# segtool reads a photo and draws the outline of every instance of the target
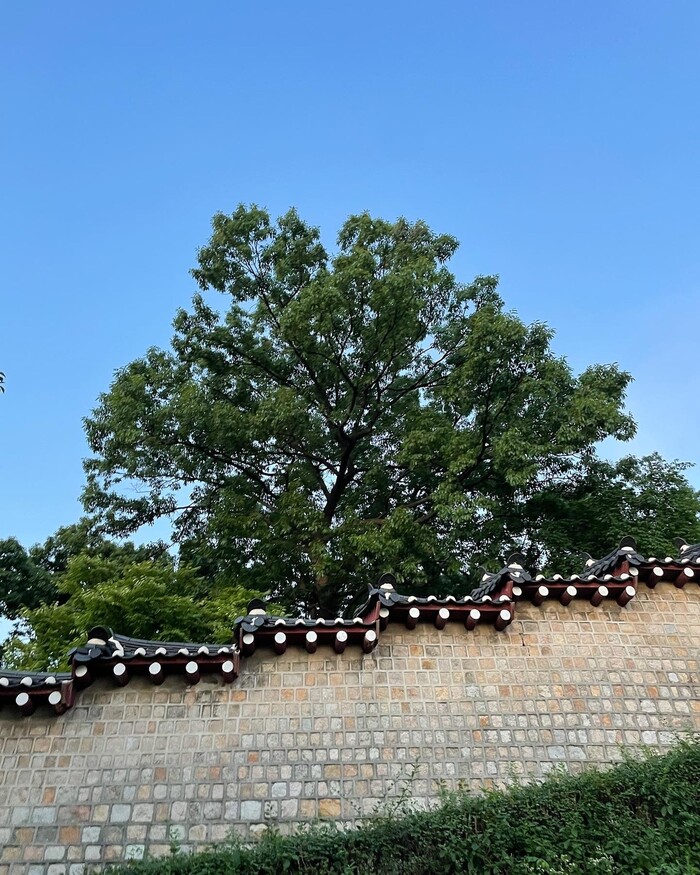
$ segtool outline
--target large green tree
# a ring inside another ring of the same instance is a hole
[[[231,215],[215,215],[211,240],[200,250],[194,276],[201,289],[190,310],[177,313],[171,351],[153,349],[121,370],[85,425],[93,455],[86,463],[85,506],[111,534],[126,535],[163,516],[170,518],[184,558],[208,569],[220,587],[235,583],[272,593],[289,606],[333,615],[386,569],[393,569],[409,587],[461,587],[468,567],[498,560],[512,548],[524,548],[542,564],[567,560],[561,540],[577,533],[568,548],[595,550],[582,525],[552,525],[549,509],[566,518],[583,509],[595,518],[597,501],[626,476],[623,467],[607,467],[596,456],[595,445],[605,438],[629,439],[635,426],[622,405],[630,376],[613,365],[593,365],[577,376],[550,348],[552,331],[541,323],[526,325],[503,305],[493,276],[460,284],[446,266],[458,246],[454,237],[433,233],[423,222],[387,222],[364,215],[350,217],[340,230],[335,251],[329,255],[317,231],[291,211],[274,223],[263,209],[240,207]],[[204,298],[209,291],[224,294],[225,307]],[[686,516],[697,523],[697,495],[694,504]]]

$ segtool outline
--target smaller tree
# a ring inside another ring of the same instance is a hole
[[[156,542],[136,546],[132,541],[116,541],[109,539],[98,533],[90,520],[82,517],[77,523],[61,527],[42,544],[33,546],[29,551],[30,558],[38,565],[53,575],[58,575],[66,572],[70,559],[80,556],[96,557],[113,560],[125,565],[148,561],[157,562],[168,567],[173,567],[173,557],[168,553],[166,543]]]
[[[13,632],[0,648],[0,658],[5,666],[33,670],[55,670],[66,666],[66,654],[71,647],[83,643],[90,628],[97,625],[112,627],[116,632],[137,638],[166,640],[230,642],[234,618],[246,612],[248,602],[262,594],[225,581],[214,583],[206,578],[206,572],[181,557],[178,564],[162,542],[138,546],[131,542],[114,542],[96,533],[86,518],[60,529],[43,543],[26,550],[14,537],[0,541],[0,614],[16,622]]]
[[[108,559],[121,566],[142,562],[155,562],[167,568],[173,569],[173,560],[163,543],[159,543],[137,546],[131,542],[115,542],[95,533],[87,519],[82,519],[77,523],[60,528],[42,544],[25,549],[17,539],[12,537],[0,541],[0,614],[11,620],[16,620],[24,610],[34,610],[43,605],[65,600],[66,596],[59,591],[58,583],[68,567],[70,560],[79,556]]]
[[[85,642],[87,632],[92,626],[103,625],[128,636],[150,640],[231,642],[233,620],[246,612],[248,602],[259,594],[236,586],[212,592],[192,568],[176,569],[152,562],[122,563],[118,560],[81,555],[72,559],[57,584],[61,604],[44,604],[23,614],[24,627],[19,626],[4,645],[5,665],[31,670],[53,670],[67,667],[66,656],[69,649]]]
[[[58,598],[58,591],[50,574],[33,560],[27,551],[15,537],[0,540],[0,614],[11,620],[16,620],[24,609],[34,609],[47,602],[53,602]]]
[[[700,542],[700,492],[691,486],[684,473],[692,465],[682,462],[664,460],[657,452],[643,457],[626,456],[615,463],[596,458],[591,459],[584,476],[549,485],[520,508],[522,529],[537,534],[518,546],[525,554],[530,567],[553,572],[569,573],[581,570],[580,551],[584,550],[594,556],[603,556],[625,535],[633,535],[642,555],[661,557],[675,554],[674,538],[681,535],[691,543]]]

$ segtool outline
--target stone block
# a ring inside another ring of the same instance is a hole
[[[138,803],[133,806],[133,813],[131,819],[136,822],[150,822],[153,820],[154,812],[154,805],[149,803]]]
[[[132,813],[132,806],[128,804],[114,804],[111,809],[110,816],[110,823],[126,823],[131,819]]]
[[[262,804],[260,801],[246,800],[241,803],[241,819],[245,821],[254,821],[261,820],[262,816]]]
[[[139,860],[143,859],[145,852],[145,844],[128,844],[125,849],[125,860]]]
[[[176,801],[171,804],[170,815],[172,820],[177,821],[181,821],[187,819],[188,807],[188,803],[183,801]]]
[[[298,799],[295,798],[291,799],[282,799],[280,805],[280,816],[284,819],[289,819],[294,818],[297,816],[299,804]]]
[[[44,857],[45,862],[62,860],[65,856],[66,852],[66,847],[61,845],[50,845],[45,848]]]
[[[326,798],[319,801],[318,812],[320,817],[332,819],[339,818],[341,814],[341,805],[339,799],[330,799]]]
[[[27,823],[30,821],[30,809],[25,806],[14,806],[11,811],[10,818],[10,823],[13,825],[17,825]]]
[[[566,759],[566,750],[564,746],[558,745],[554,745],[547,748],[547,753],[550,758],[554,761],[561,761]]]

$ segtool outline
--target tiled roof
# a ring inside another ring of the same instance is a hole
[[[499,571],[494,573],[481,568],[482,575],[480,584],[472,591],[472,597],[479,600],[485,599],[492,593],[498,590],[505,581],[511,581],[514,585],[525,584],[532,580],[531,574],[522,567],[526,557],[516,553],[510,556],[505,566]]]
[[[629,567],[638,567],[647,560],[638,552],[636,543],[632,537],[624,537],[617,548],[601,559],[595,560],[587,554],[585,567],[581,573],[583,577],[592,575],[597,577],[608,573],[612,573],[617,569],[625,565]]]
[[[700,564],[700,543],[692,545],[688,544],[685,540],[679,538],[675,540],[680,552],[681,563],[686,563],[690,562]]]
[[[143,676],[160,685],[168,675],[180,674],[188,684],[197,684],[203,674],[216,674],[228,683],[239,676],[241,661],[263,647],[281,654],[290,646],[300,646],[312,653],[319,647],[330,647],[339,654],[349,647],[360,647],[366,654],[372,651],[389,622],[401,622],[409,629],[428,622],[440,631],[449,622],[461,622],[469,631],[484,622],[503,632],[512,621],[519,601],[527,600],[537,605],[554,598],[566,606],[575,599],[585,599],[595,606],[612,599],[623,606],[635,597],[639,582],[652,588],[661,581],[672,582],[679,588],[692,581],[700,582],[700,544],[689,545],[679,540],[680,557],[659,559],[641,556],[633,539],[625,537],[617,548],[598,561],[588,557],[581,573],[572,575],[534,576],[523,567],[524,557],[514,553],[498,572],[483,571],[479,585],[467,597],[420,597],[398,593],[394,576],[387,574],[370,591],[366,601],[351,618],[318,619],[278,617],[266,613],[263,601],[251,601],[247,615],[234,620],[232,640],[229,645],[141,640],[119,635],[102,626],[91,629],[86,644],[70,651],[71,671],[67,673],[43,673],[0,670],[0,703],[28,715],[41,705],[59,714],[72,706],[75,693],[101,677],[123,686],[134,676]]]

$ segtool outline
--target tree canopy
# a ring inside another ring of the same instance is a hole
[[[524,324],[500,299],[495,276],[460,283],[447,267],[458,242],[420,222],[386,222],[365,214],[349,217],[339,232],[335,252],[328,253],[317,230],[291,211],[274,222],[262,208],[240,206],[232,215],[216,214],[211,239],[199,252],[193,275],[200,288],[190,310],[177,313],[171,350],[153,349],[121,370],[85,424],[92,455],[86,462],[85,506],[109,535],[126,536],[164,516],[170,518],[182,560],[202,569],[213,585],[267,591],[288,607],[331,615],[349,605],[383,571],[391,569],[408,587],[458,590],[468,585],[468,571],[481,562],[497,562],[512,549],[523,550],[533,564],[565,570],[576,550],[604,553],[622,530],[665,543],[679,530],[698,534],[698,498],[677,467],[656,457],[610,464],[597,457],[596,444],[609,436],[624,441],[634,434],[634,422],[623,406],[630,375],[613,365],[592,365],[578,375],[551,348],[552,331],[542,323]],[[224,306],[205,295],[223,294]]]

